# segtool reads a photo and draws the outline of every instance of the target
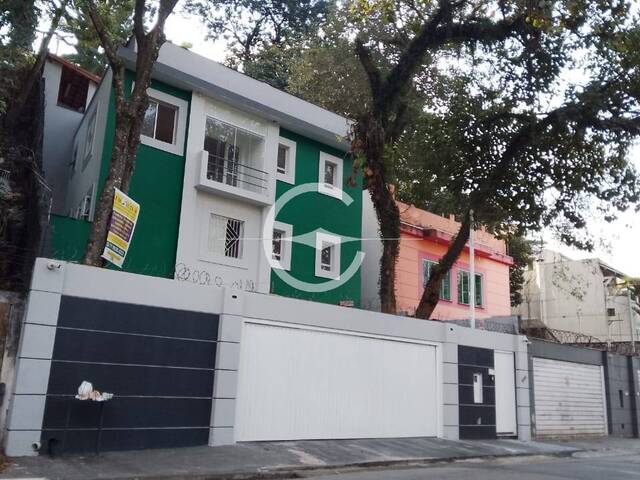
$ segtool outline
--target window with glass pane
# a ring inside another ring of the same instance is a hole
[[[277,172],[283,174],[287,174],[287,166],[289,154],[289,148],[279,143],[278,149],[277,164]]]
[[[469,272],[459,270],[457,274],[458,299],[458,303],[468,305],[470,300],[469,291],[470,287],[469,278]]]
[[[283,247],[282,243],[284,235],[284,232],[281,230],[274,229],[273,233],[272,244],[272,257],[274,260],[281,261],[283,253]]]
[[[207,179],[255,191],[260,191],[266,187],[264,178],[261,170],[264,147],[264,139],[261,137],[211,117],[207,117],[204,144],[204,149],[208,152]]]
[[[244,222],[235,219],[213,214],[210,218],[208,244],[208,249],[212,254],[233,258],[242,258],[242,243]]]
[[[475,277],[475,305],[482,308],[483,304],[482,300],[483,298],[483,279],[481,274],[476,274]]]
[[[332,271],[332,262],[334,245],[325,243],[321,251],[321,269],[328,272]]]
[[[332,186],[336,186],[336,182],[337,166],[336,164],[328,161],[325,162],[324,179],[324,183]]]
[[[441,282],[439,298],[443,300],[451,300],[451,273],[450,271],[446,273]],[[436,262],[424,260],[423,265],[423,286],[425,288],[431,274],[431,270],[436,264]]]
[[[148,107],[144,117],[141,133],[143,135],[167,143],[174,144],[174,138],[177,112],[177,107],[163,103],[150,99]]]

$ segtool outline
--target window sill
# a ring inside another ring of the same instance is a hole
[[[343,195],[342,194],[342,190],[337,187],[333,186],[327,186],[327,184],[322,183],[318,183],[318,193],[336,198],[342,200]]]
[[[183,147],[179,146],[176,144],[172,144],[165,142],[144,135],[140,135],[140,143],[144,145],[176,155],[183,156]]]
[[[276,172],[276,180],[284,182],[293,185],[295,184],[295,180],[291,174],[288,174]]]
[[[249,270],[248,262],[243,259],[234,259],[234,258],[209,255],[201,254],[198,259],[204,262],[219,265],[245,270]]]
[[[324,278],[334,280],[340,280],[340,274],[338,273],[325,271],[323,270],[316,270],[315,272],[315,276],[319,278]]]
[[[471,305],[467,303],[465,303],[467,304],[458,302],[456,304],[460,306],[467,307],[467,308]],[[486,308],[483,306],[477,306],[477,304],[474,308],[477,310],[483,310]],[[454,303],[452,300],[451,303]]]
[[[75,109],[69,106],[59,103],[57,103],[56,106],[75,113],[82,115],[85,113],[86,109],[86,107],[81,109]]]

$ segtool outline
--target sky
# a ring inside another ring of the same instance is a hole
[[[549,232],[544,232],[535,238],[547,248],[558,251],[571,258],[576,259],[597,257],[629,276],[640,277],[640,213],[629,211],[620,215],[616,221],[608,223],[600,218],[594,217],[589,217],[589,232],[596,241],[597,246],[595,252],[587,252],[568,247],[555,240]],[[206,29],[203,24],[192,17],[182,13],[175,13],[168,19],[165,29],[166,38],[177,45],[188,43],[192,45],[191,51],[217,61],[223,61],[225,57],[225,44],[223,40],[216,41],[206,40]],[[52,49],[56,53],[67,53],[72,50],[67,44],[53,42]],[[632,160],[640,172],[640,144],[632,152]]]

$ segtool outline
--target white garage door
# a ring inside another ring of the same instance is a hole
[[[436,346],[352,335],[321,330],[300,329],[260,324],[246,323],[243,331],[236,417],[236,440],[242,441],[436,436],[439,419],[439,395],[436,354]]]
[[[607,435],[607,426],[605,399],[602,366],[597,366],[538,358],[534,358],[533,362],[534,370],[534,388],[536,431],[537,437],[553,437],[591,435]]]

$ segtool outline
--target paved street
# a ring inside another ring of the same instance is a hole
[[[373,470],[361,472],[315,477],[315,480],[415,480],[462,479],[485,480],[538,480],[547,479],[614,480],[640,479],[640,457],[637,452],[609,452],[605,454],[598,452],[586,452],[575,455],[578,458],[550,458],[546,457],[528,458],[515,458],[490,461],[464,461],[446,465],[430,466],[420,468],[385,470]]]

